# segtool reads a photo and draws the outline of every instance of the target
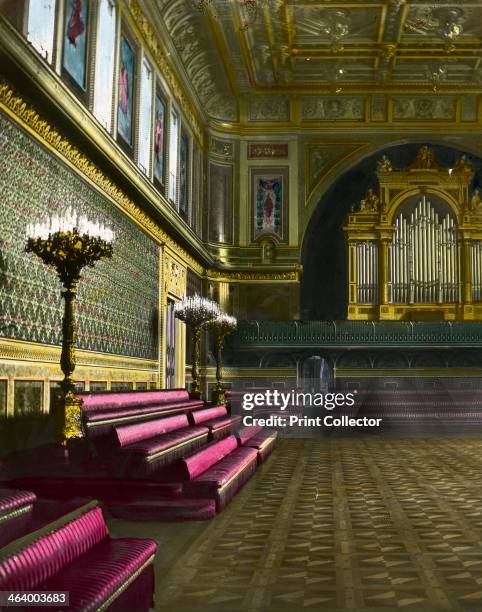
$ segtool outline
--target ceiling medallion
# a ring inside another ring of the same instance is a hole
[[[331,84],[331,90],[337,94],[342,92],[342,87],[339,81],[344,81],[346,78],[346,70],[340,62],[336,61],[330,65],[326,72],[326,78]]]
[[[331,12],[323,22],[320,29],[322,33],[326,35],[330,40],[332,44],[332,51],[335,52],[343,51],[344,47],[343,46],[342,41],[350,32],[349,16],[346,10],[340,10],[342,9]]]
[[[441,16],[439,18],[441,26],[441,36],[445,43],[445,49],[450,52],[454,50],[454,43],[458,37],[462,34],[463,30],[461,19],[463,16],[463,11],[458,8],[450,8],[448,9],[441,9],[435,13]]]
[[[445,43],[444,48],[446,52],[452,52],[455,48],[455,43],[458,38],[463,32],[463,26],[464,14],[463,10],[459,8],[443,7],[431,7],[421,8],[416,14],[414,19],[407,20],[405,27],[409,31],[426,36],[434,34],[442,39]]]
[[[448,73],[448,69],[447,65],[441,62],[437,62],[427,66],[425,73],[426,78],[432,85],[434,93],[437,93],[440,84],[447,79]]]

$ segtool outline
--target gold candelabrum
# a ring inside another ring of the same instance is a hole
[[[216,381],[217,381],[212,393],[212,400],[216,405],[225,404],[225,389],[222,383],[223,378],[222,373],[222,353],[225,337],[232,332],[236,328],[237,324],[236,318],[222,312],[216,319],[210,321],[205,325],[214,333],[215,347],[216,373]]]
[[[191,371],[192,379],[190,395],[194,398],[201,398],[201,388],[199,371],[200,361],[200,344],[202,327],[209,321],[216,318],[221,312],[218,304],[208,299],[195,294],[194,296],[187,296],[175,304],[174,311],[175,316],[186,323],[191,333],[192,341],[192,348]]]
[[[27,237],[26,252],[36,254],[46,265],[55,269],[63,287],[64,311],[62,323],[62,346],[60,364],[64,376],[56,406],[61,443],[65,447],[71,439],[83,437],[80,402],[76,396],[73,375],[76,364],[75,348],[77,331],[75,317],[75,303],[78,284],[84,267],[93,267],[98,260],[111,258],[113,251],[112,244],[114,235],[111,229],[98,223],[92,223],[86,217],[75,216],[72,209],[63,216],[52,217],[48,222],[33,224],[27,228]]]

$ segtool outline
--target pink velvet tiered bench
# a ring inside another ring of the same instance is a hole
[[[124,472],[140,475],[148,475],[201,446],[208,440],[209,430],[207,426],[190,426],[187,415],[183,414],[127,425],[122,425],[114,428],[113,436],[115,446],[120,452],[113,455],[113,459]]]
[[[183,492],[187,497],[200,498],[215,498],[217,512],[222,510],[239,489],[255,473],[257,462],[257,450],[253,448],[238,448],[238,443],[234,435],[212,444],[208,447],[180,461],[178,466],[180,479],[185,480],[183,487]]]
[[[22,470],[12,470],[12,477],[4,482],[6,486],[31,490],[45,500],[58,500],[61,505],[67,500],[94,498],[101,500],[114,516],[136,520],[196,520],[210,518],[223,508],[273,450],[277,434],[258,427],[240,427],[241,416],[231,414],[226,406],[216,406],[190,397],[186,389],[175,390],[112,392],[80,394],[85,439],[74,446],[67,465],[61,457],[52,456],[47,468],[40,454],[32,465],[41,467],[26,475]]]
[[[265,430],[259,426],[252,426],[248,427],[244,427],[237,432],[236,436],[240,445],[257,449],[258,453],[258,459],[260,463],[266,460],[273,450],[277,441],[278,432],[275,430]]]
[[[152,565],[157,545],[153,540],[133,538],[110,538],[101,508],[94,501],[68,514],[40,529],[10,543],[0,551],[0,591],[69,591],[69,606],[49,606],[49,609],[67,609],[80,612],[87,612],[101,609],[146,611],[153,607],[154,577]]]
[[[111,432],[112,426],[141,421],[159,416],[168,416],[174,414],[182,414],[203,407],[204,401],[196,399],[191,399],[187,390],[183,389],[171,389],[173,390],[123,392],[79,393],[78,396],[82,403],[82,411],[84,426],[90,438],[102,436]]]
[[[194,425],[199,425],[201,424],[209,428],[210,434],[212,439],[219,439],[234,432],[238,428],[241,421],[241,416],[238,415],[230,416],[225,406],[216,406],[208,408],[194,411],[190,415],[191,420]]]

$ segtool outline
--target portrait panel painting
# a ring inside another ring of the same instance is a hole
[[[82,91],[86,91],[86,65],[88,22],[88,0],[65,0],[65,14],[63,44],[63,69],[68,75],[75,85],[79,87]]]
[[[135,58],[133,49],[125,36],[122,36],[120,46],[120,59],[119,80],[118,85],[119,89],[118,112],[118,131],[123,140],[130,146],[132,146],[133,101],[134,89],[134,70]]]
[[[262,236],[268,235],[275,236],[281,241],[285,241],[286,235],[286,207],[288,172],[286,168],[279,168],[260,170],[251,168],[251,195],[253,203],[254,222],[253,233],[253,239],[256,240]]]
[[[181,136],[180,149],[180,180],[179,203],[179,208],[182,213],[187,214],[188,186],[188,175],[189,153],[189,142],[187,134],[183,132]]]
[[[165,129],[166,111],[165,104],[161,96],[157,93],[155,101],[155,117],[153,129],[154,129],[153,141],[154,145],[154,176],[161,186],[164,186],[164,177],[165,169],[164,165],[165,147]]]

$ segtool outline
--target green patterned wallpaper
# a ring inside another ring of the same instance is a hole
[[[78,330],[78,348],[155,360],[158,355],[157,322],[158,318],[159,252],[157,245],[121,213],[116,207],[4,115],[0,113],[0,327],[13,322],[17,328],[1,332],[5,336],[47,344],[60,345],[62,308],[59,282],[55,273],[43,265],[35,256],[24,254],[24,240],[27,223],[48,217],[48,213],[71,205],[94,220],[101,219],[110,224],[116,233],[113,260],[99,262],[95,268],[86,270],[79,286],[77,310]]]

